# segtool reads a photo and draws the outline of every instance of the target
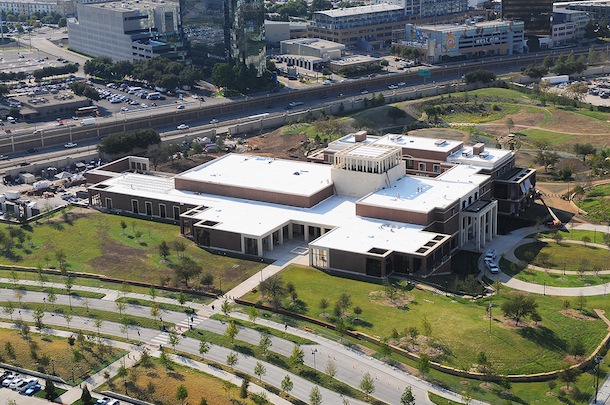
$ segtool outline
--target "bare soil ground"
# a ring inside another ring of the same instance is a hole
[[[550,123],[543,128],[553,131],[577,134],[600,134],[607,135],[610,130],[610,125],[606,122],[594,119],[572,112],[555,109],[552,112],[552,119]]]

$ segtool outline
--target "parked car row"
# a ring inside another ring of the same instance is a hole
[[[484,262],[487,269],[493,274],[499,274],[500,272],[499,266],[496,264],[497,254],[495,250],[489,250],[486,254],[484,258]]]
[[[6,388],[11,389],[18,392],[23,395],[29,396],[33,395],[41,389],[41,386],[37,378],[15,373],[11,371],[2,371],[0,375],[0,380],[2,384],[2,388]]]

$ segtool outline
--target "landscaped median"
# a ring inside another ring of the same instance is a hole
[[[348,343],[375,349],[378,356],[393,364],[404,363],[407,370],[418,370],[421,375],[457,392],[463,392],[460,381],[472,384],[473,378],[485,381],[489,386],[476,396],[485,400],[513,395],[529,403],[534,400],[539,401],[546,396],[540,390],[547,383],[519,381],[555,381],[572,368],[586,367],[588,358],[607,337],[607,325],[588,309],[597,306],[598,301],[584,305],[582,310],[565,311],[562,297],[534,296],[540,320],[521,319],[518,323],[502,314],[503,303],[522,293],[503,288],[491,298],[470,301],[460,298],[396,285],[394,291],[386,286],[333,277],[312,268],[290,266],[280,274],[285,284],[292,284],[295,293],[284,292],[280,301],[285,309],[272,310],[283,314],[291,309],[298,312],[295,317],[324,327],[311,326],[317,334],[321,330],[336,329],[338,319],[350,330],[337,331],[336,338],[344,337]],[[591,393],[589,373],[583,373],[576,384],[581,393]],[[245,297],[251,305],[264,306],[265,299],[258,289]],[[564,396],[556,382],[548,391]],[[349,295],[349,305],[340,309],[334,308]],[[490,323],[489,310],[491,304],[493,317]],[[422,357],[426,358],[427,367],[422,364]]]

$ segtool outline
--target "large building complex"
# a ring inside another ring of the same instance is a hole
[[[314,13],[308,31],[308,37],[313,38],[318,38],[340,43],[351,49],[361,49],[365,50],[384,49],[392,44],[393,32],[404,30],[405,17],[403,8],[399,5],[387,4],[377,4],[373,5],[320,11]]]
[[[179,7],[178,3],[166,2],[158,2],[151,0],[141,0],[133,2],[123,2],[119,1],[84,4],[77,4],[77,17],[68,21],[68,32],[70,48],[90,56],[108,56],[115,60],[129,60],[148,59],[158,56],[162,56],[171,59],[184,59],[183,48],[179,33],[181,25]]]
[[[524,37],[524,23],[520,21],[498,21],[476,22],[460,25],[453,24],[449,25],[427,25],[417,26],[413,24],[406,24],[406,32],[404,45],[420,49],[428,62],[432,63],[454,59],[470,59],[491,56],[509,55],[523,53],[525,44]]]
[[[254,66],[260,75],[264,72],[266,65],[266,60],[264,12],[264,2],[260,0],[180,0],[183,36],[189,48],[190,56],[194,63],[201,65],[208,64],[210,59],[215,62],[229,61],[235,63],[241,63]]]
[[[590,18],[599,23],[603,19],[610,20],[610,0],[587,0],[585,1],[574,1],[558,2],[554,3],[554,11],[565,10],[572,10],[586,12]]]
[[[486,151],[482,144],[467,148],[458,142],[391,135],[372,139],[360,133],[343,137],[325,157],[333,164],[309,163],[245,155],[229,154],[172,177],[135,173],[148,171],[147,159],[128,157],[91,171],[88,175],[90,204],[104,210],[180,222],[181,233],[201,246],[261,257],[278,246],[290,241],[307,245],[310,264],[326,270],[363,276],[384,277],[393,273],[426,276],[450,271],[450,256],[456,250],[464,247],[481,252],[497,232],[497,217],[500,204],[509,207],[521,194],[531,197],[535,181],[534,171],[513,168],[514,156],[511,152],[494,149]],[[407,174],[410,160],[405,160],[405,150],[421,155],[414,162],[423,172],[415,175]],[[437,171],[434,166],[443,156],[446,160]],[[504,199],[492,198],[504,192]]]

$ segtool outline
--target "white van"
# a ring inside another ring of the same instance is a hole
[[[9,116],[6,118],[8,122],[14,124],[16,123],[16,119],[14,117],[10,116]]]

